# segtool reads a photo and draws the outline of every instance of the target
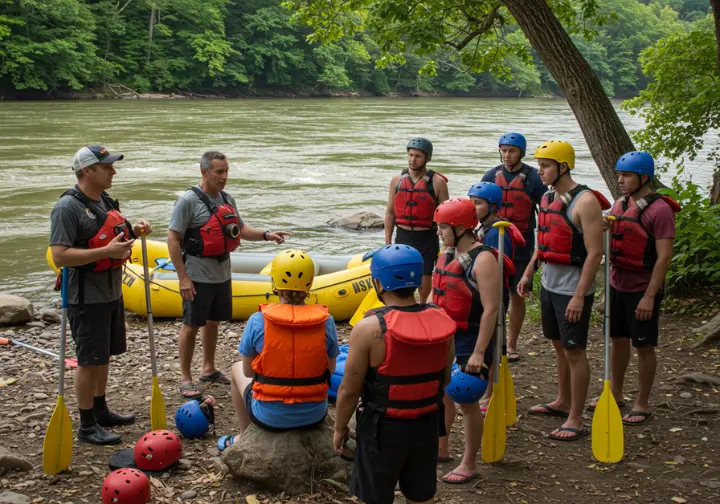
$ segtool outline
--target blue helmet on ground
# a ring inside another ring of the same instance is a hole
[[[345,365],[349,350],[349,345],[346,344],[339,347],[340,352],[336,359],[336,366],[333,375],[331,376],[330,385],[328,391],[328,395],[330,399],[334,400],[337,398],[337,394],[344,375]]]
[[[498,148],[504,145],[514,146],[519,147],[521,151],[521,157],[524,157],[526,152],[526,141],[525,136],[521,134],[516,132],[509,132],[500,137]]]
[[[459,404],[472,404],[478,402],[483,396],[487,388],[488,381],[477,375],[468,374],[462,371],[457,364],[453,364],[450,383],[446,386],[446,391],[453,401]]]
[[[472,185],[468,192],[468,196],[484,199],[488,201],[490,212],[495,212],[499,211],[502,205],[502,190],[500,186],[491,182],[479,182],[473,185]]]
[[[654,170],[655,166],[653,157],[648,152],[642,151],[632,151],[622,155],[617,161],[615,169],[617,171],[623,171],[636,173],[639,175],[649,175],[649,180],[653,180],[654,176]]]
[[[181,433],[186,438],[196,438],[204,436],[209,430],[210,424],[214,424],[214,416],[212,406],[200,406],[199,400],[192,400],[185,403],[178,408],[175,417],[176,426]]]
[[[381,248],[374,253],[370,267],[371,275],[374,282],[377,278],[385,291],[392,291],[405,288],[419,288],[422,283],[424,264],[422,256],[415,248],[402,244],[392,244]]]

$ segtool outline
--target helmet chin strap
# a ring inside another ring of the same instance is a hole
[[[569,174],[569,169],[563,173],[560,173],[562,167],[561,163],[558,163],[558,175],[551,185],[552,186],[554,187],[561,178],[565,175]]]
[[[641,182],[636,190],[632,191],[628,196],[628,198],[631,198],[651,182],[650,178],[648,176],[648,180],[647,180],[643,183]],[[640,174],[636,174],[640,182],[642,175]]]

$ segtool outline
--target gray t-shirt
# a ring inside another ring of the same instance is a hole
[[[544,263],[542,268],[541,283],[544,288],[548,291],[557,294],[573,296],[580,279],[582,272],[582,268],[576,266]],[[572,211],[578,199],[587,190],[583,190],[575,196],[566,209],[566,215],[574,227],[582,234],[583,230],[572,221]],[[593,281],[588,291],[585,295],[593,294],[595,290],[595,282]]]
[[[170,218],[169,229],[183,235],[191,228],[202,226],[209,220],[212,214],[204,202],[193,192],[193,191],[189,190],[176,201]],[[188,276],[193,282],[206,283],[222,283],[231,279],[231,262],[229,258],[222,260],[214,258],[198,257],[185,255],[185,265]],[[221,194],[213,196],[206,193],[209,199],[216,205],[220,206],[225,204]],[[233,197],[225,192],[230,204],[237,210],[237,206]],[[239,225],[243,227],[243,221],[239,217]],[[200,188],[200,184],[194,187]]]
[[[83,243],[95,236],[99,229],[95,214],[78,199],[70,194],[61,197],[55,206],[51,214],[50,245],[58,245],[76,248],[86,248]],[[80,272],[78,268],[68,268],[68,304],[80,304],[79,287],[80,275],[83,280],[83,303],[88,304],[95,304],[112,302],[122,297],[122,268],[113,268],[105,271],[97,272],[84,270]],[[107,212],[113,208],[103,200],[93,201]]]

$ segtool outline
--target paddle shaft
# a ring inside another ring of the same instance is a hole
[[[150,281],[148,263],[146,238],[144,234],[141,237],[141,242],[143,261],[143,265],[144,273],[147,316],[150,348],[151,360],[152,377],[157,377],[157,371],[155,351],[154,336],[153,320],[151,304]]]
[[[59,364],[59,378],[58,393],[60,397],[64,396],[65,355],[67,318],[68,306],[67,296],[68,284],[68,267],[62,267],[61,291],[62,307],[60,333]]]
[[[493,383],[497,385],[500,379],[500,364],[504,335],[503,327],[504,325],[504,312],[503,308],[504,288],[504,239],[505,231],[504,227],[499,227],[498,262],[498,266],[500,277],[500,299],[500,305],[497,319],[496,342],[495,354],[494,358],[495,368]]]
[[[611,225],[605,232],[605,242],[604,287],[605,291],[604,302],[604,317],[603,321],[604,337],[604,380],[607,381],[610,379],[609,365],[609,344],[610,322],[610,249]]]

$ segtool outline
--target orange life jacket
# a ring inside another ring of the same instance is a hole
[[[264,340],[262,352],[252,360],[252,368],[255,373],[255,377],[252,387],[254,399],[262,401],[282,401],[287,404],[324,401],[327,397],[330,378],[328,363],[325,323],[329,316],[328,307],[319,305],[264,304],[259,307],[264,319]]]
[[[370,316],[375,316],[379,319],[385,343],[385,358],[377,368],[370,368],[363,387],[362,408],[374,410],[387,417],[401,419],[414,419],[426,414],[437,411],[442,407],[448,345],[456,330],[455,322],[435,305],[415,305],[407,307],[386,307],[372,311]]]

